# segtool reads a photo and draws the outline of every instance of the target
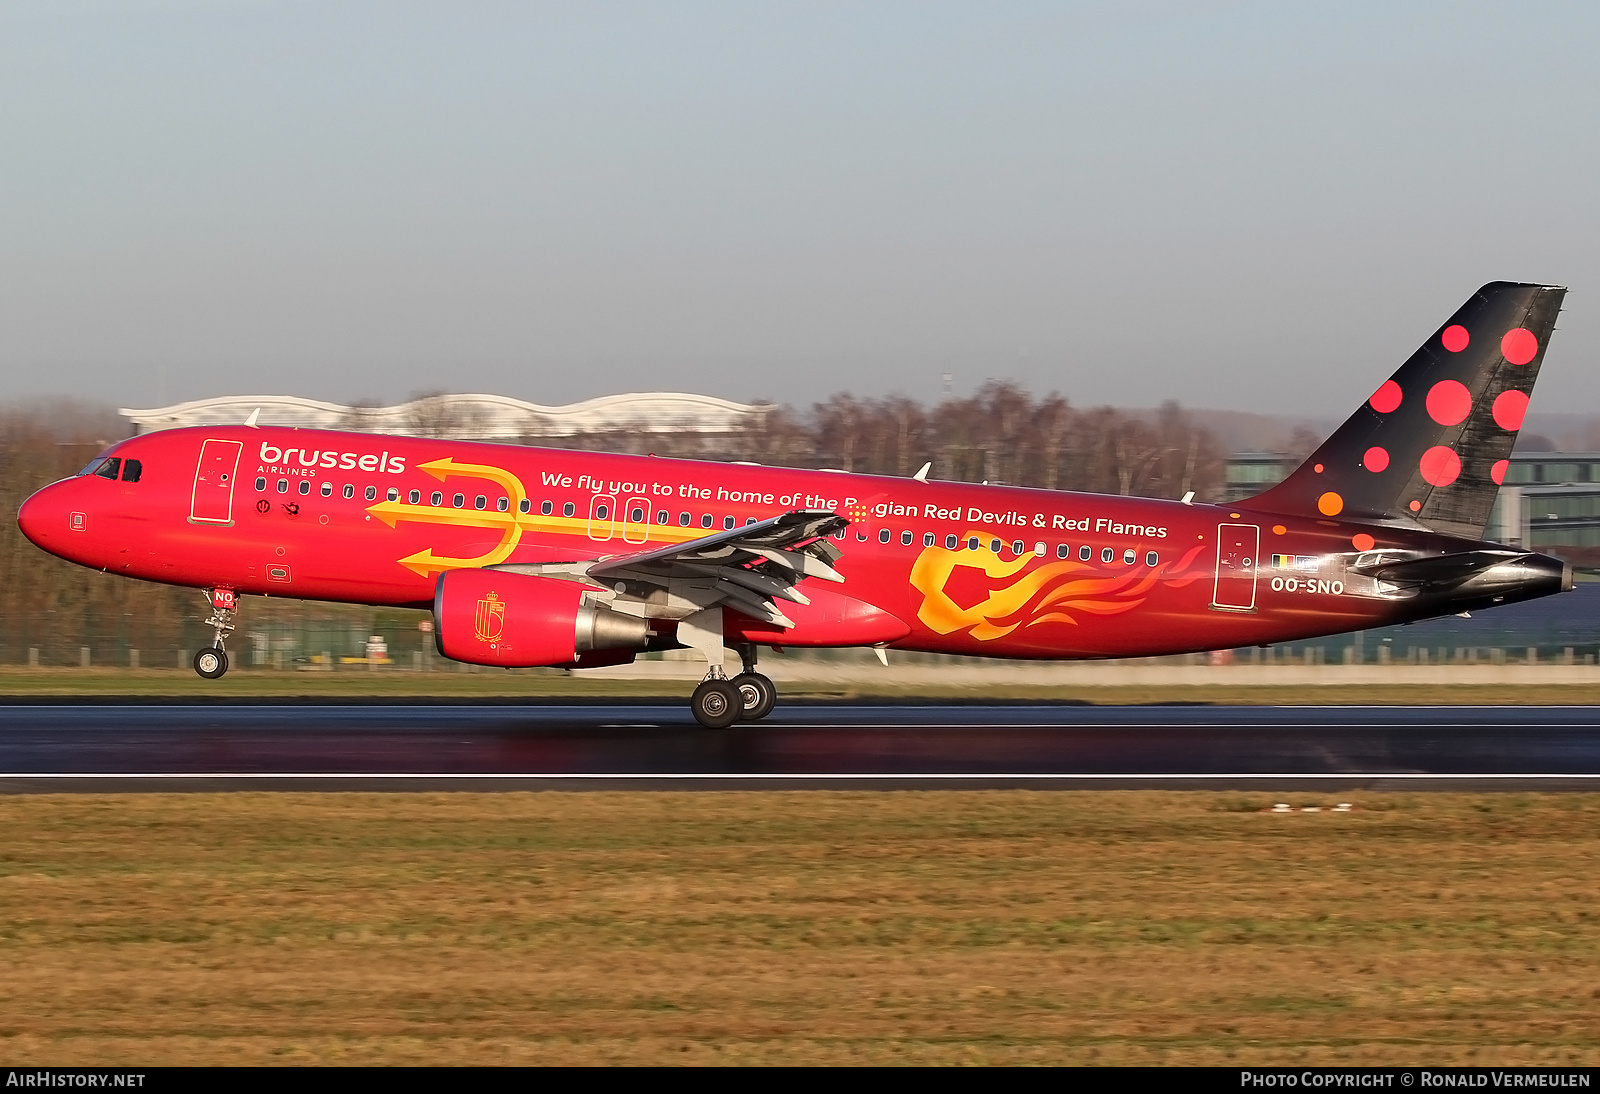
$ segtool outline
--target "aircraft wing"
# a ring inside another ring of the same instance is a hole
[[[637,554],[604,559],[588,566],[589,580],[608,585],[690,586],[715,593],[712,599],[750,615],[785,627],[794,625],[776,605],[778,599],[806,605],[810,600],[795,587],[806,576],[839,583],[844,578],[833,567],[841,552],[824,537],[842,530],[849,522],[830,511],[797,509],[760,522],[716,533],[680,544]]]
[[[762,521],[711,534],[673,546],[579,563],[516,564],[493,567],[498,570],[574,578],[603,587],[623,597],[652,603],[650,614],[679,617],[723,604],[754,618],[788,628],[795,625],[776,604],[780,600],[809,605],[810,599],[795,586],[806,576],[839,583],[845,578],[833,567],[841,552],[824,537],[841,531],[850,521],[826,510],[795,510]],[[664,591],[665,600],[654,594]]]

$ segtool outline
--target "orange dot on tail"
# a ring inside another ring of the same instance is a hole
[[[1375,545],[1375,539],[1370,535],[1362,533],[1352,537],[1352,545],[1359,551],[1370,551]]]
[[[1343,499],[1337,492],[1326,492],[1319,497],[1317,503],[1318,509],[1323,515],[1330,516],[1338,515],[1343,509]]]
[[[1514,365],[1524,365],[1531,361],[1537,354],[1539,346],[1536,336],[1526,329],[1520,327],[1511,329],[1502,337],[1501,346],[1502,354],[1506,361]]]
[[[1461,471],[1461,461],[1457,453],[1445,446],[1435,446],[1424,452],[1419,462],[1419,468],[1423,479],[1432,485],[1443,487],[1455,482]]]
[[[1368,401],[1375,411],[1386,414],[1392,412],[1400,406],[1403,399],[1403,392],[1397,382],[1391,379],[1382,385]]]
[[[1275,535],[1285,535],[1287,530],[1285,526],[1281,525],[1275,525],[1272,530]]]
[[[1421,502],[1418,500],[1412,500],[1409,504],[1409,509],[1414,512],[1419,511],[1421,507]]]

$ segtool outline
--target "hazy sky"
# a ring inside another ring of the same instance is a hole
[[[1600,64],[1600,5],[1537,3],[790,3],[87,2],[0,3],[0,398],[59,393],[141,407],[229,392],[395,401],[424,390],[486,391],[553,403],[620,391],[665,389],[805,403],[839,389],[937,398],[946,371],[961,394],[994,376],[1082,403],[1191,405],[1343,416],[1484,280],[1566,283],[1572,291],[1533,408],[1600,413]]]

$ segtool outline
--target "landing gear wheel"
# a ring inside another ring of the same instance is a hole
[[[735,676],[729,683],[740,692],[742,700],[741,721],[758,721],[770,714],[777,700],[777,691],[772,681],[762,673],[746,672]]]
[[[739,720],[743,708],[741,692],[725,679],[714,678],[703,681],[695,690],[691,699],[691,709],[696,719],[704,726],[711,729],[726,729]]]
[[[229,666],[229,661],[226,653],[221,647],[208,647],[197,652],[193,660],[193,667],[198,675],[206,679],[217,679],[225,674]]]

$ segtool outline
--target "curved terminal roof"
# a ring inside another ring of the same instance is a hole
[[[258,410],[257,425],[339,429],[456,439],[508,439],[573,436],[578,434],[623,431],[655,433],[726,433],[759,424],[772,407],[764,404],[744,404],[697,394],[659,392],[610,395],[562,406],[546,406],[502,396],[479,394],[450,394],[429,396],[388,407],[355,407],[283,395],[231,396],[186,402],[153,409],[122,409],[118,412],[133,423],[137,434],[186,426],[240,424]]]

